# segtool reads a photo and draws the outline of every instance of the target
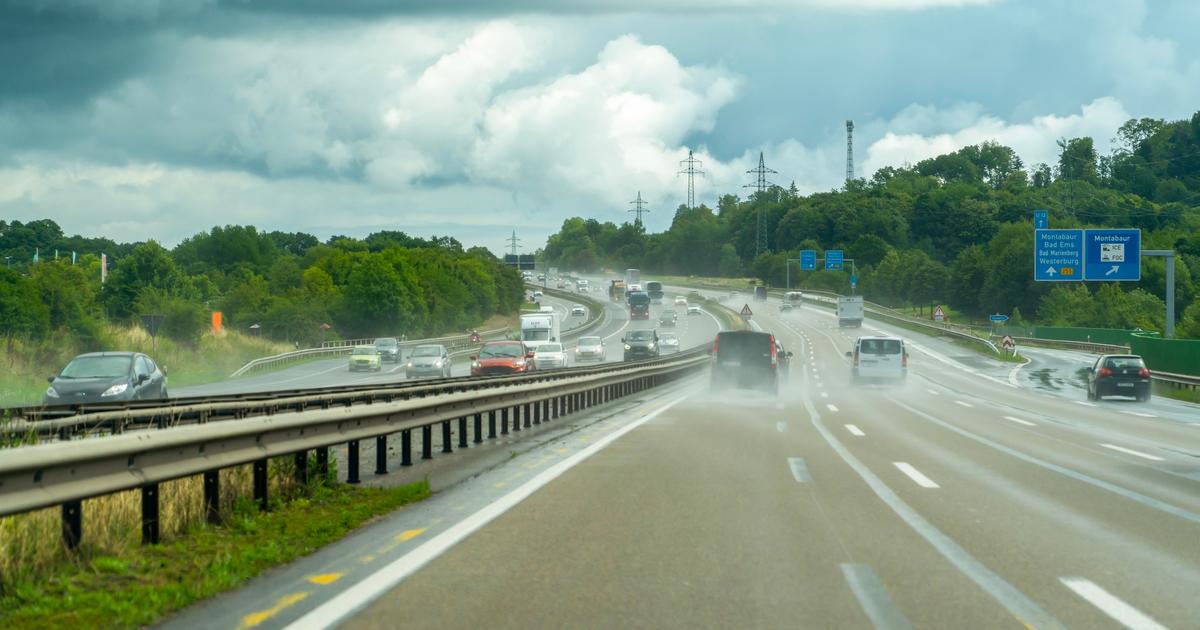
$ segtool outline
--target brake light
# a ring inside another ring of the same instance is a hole
[[[901,362],[901,366],[903,367],[907,367],[907,356],[908,356],[906,352],[902,352]]]
[[[854,351],[853,358],[853,362],[855,367],[859,366],[859,350],[857,346],[856,346]]]
[[[1109,377],[1112,373],[1110,369],[1106,367],[1102,367],[1097,373],[1099,377]]]
[[[772,369],[773,368],[777,367],[778,359],[777,352],[777,348],[773,334],[770,338],[770,352]]]
[[[1148,378],[1150,377],[1150,373],[1148,369],[1144,367],[1140,368],[1138,373],[1140,378]]]

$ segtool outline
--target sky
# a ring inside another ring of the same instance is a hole
[[[705,174],[696,181],[697,202],[711,206],[725,193],[746,194],[760,151],[779,185],[794,183],[804,193],[837,189],[845,178],[846,120],[853,120],[857,177],[990,140],[1013,147],[1027,164],[1055,163],[1059,138],[1091,136],[1105,154],[1119,125],[1133,117],[1181,119],[1200,109],[1200,2],[1175,0],[448,0],[0,0],[0,88],[0,219],[54,219],[69,233],[133,241],[154,239],[168,246],[215,225],[240,224],[275,230],[359,236],[387,228],[420,236],[447,235],[500,252],[515,229],[525,252],[536,250],[571,215],[624,222],[639,191],[648,202],[647,229],[664,230],[687,194],[679,163],[693,150]]]

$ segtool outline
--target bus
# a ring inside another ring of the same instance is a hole
[[[648,294],[644,292],[639,291],[630,293],[628,300],[630,311],[630,320],[648,320],[650,317],[650,298]]]
[[[649,296],[653,304],[661,304],[664,296],[664,293],[662,283],[657,281],[647,281],[645,285],[645,289]]]

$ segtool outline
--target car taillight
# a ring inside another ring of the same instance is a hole
[[[901,366],[903,367],[907,367],[907,353],[902,353],[901,362]]]
[[[1148,378],[1150,377],[1150,373],[1148,369],[1144,367],[1140,368],[1138,373],[1140,378]]]
[[[1110,369],[1106,367],[1102,367],[1097,373],[1099,377],[1109,377],[1112,373]]]
[[[773,368],[777,367],[778,361],[777,351],[777,347],[773,336],[771,336],[770,347],[771,364]]]
[[[714,340],[712,348],[712,355],[716,355],[718,351],[718,347],[719,337],[715,337]]]

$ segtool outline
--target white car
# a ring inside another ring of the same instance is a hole
[[[680,342],[678,337],[675,333],[667,332],[661,332],[659,335],[659,340],[660,354],[665,354],[679,352],[680,348]]]
[[[688,303],[686,298],[683,296],[676,296],[674,299],[674,305],[681,306],[687,306]]]
[[[566,367],[566,357],[562,344],[558,343],[545,343],[538,346],[534,352],[533,361],[537,370],[560,368]]]
[[[579,304],[574,304],[571,309],[571,316],[586,316],[587,312],[584,306]]]
[[[587,336],[578,338],[576,347],[574,350],[576,364],[586,361],[604,361],[606,353],[605,345],[601,337],[597,336]]]
[[[544,297],[544,293],[542,291],[538,290],[534,291],[532,295],[535,300],[537,300],[543,297]]]
[[[699,305],[692,304],[687,306],[687,313],[690,317],[690,315],[699,315],[701,312]]]
[[[902,381],[906,378],[907,368],[907,349],[903,339],[891,336],[865,336],[857,338],[853,351],[846,352],[846,356],[852,359],[852,383],[875,380],[884,381]]]

